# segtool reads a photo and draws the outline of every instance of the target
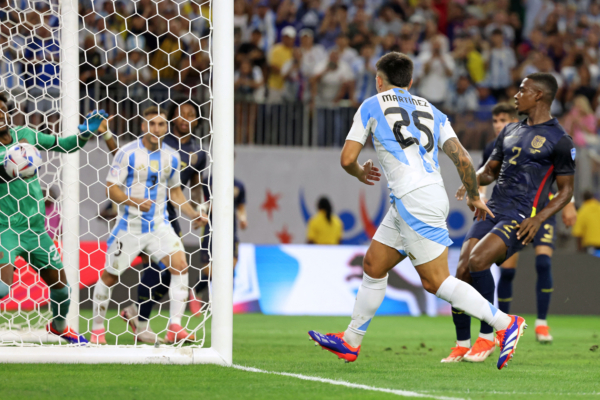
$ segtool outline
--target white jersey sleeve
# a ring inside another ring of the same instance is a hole
[[[169,189],[177,187],[181,185],[180,176],[180,171],[181,163],[179,153],[174,151],[171,155],[171,169],[169,173],[169,176],[167,180],[167,186]]]
[[[355,114],[352,126],[347,136],[346,140],[350,140],[358,142],[364,145],[369,135],[375,128],[377,123],[374,118],[370,118],[366,124],[367,125],[363,124],[362,115],[362,104]]]
[[[440,122],[439,131],[439,135],[438,146],[441,150],[442,149],[444,144],[448,139],[455,138],[457,137],[455,132],[452,127],[447,117],[441,124]]]
[[[106,180],[110,183],[124,185],[126,181],[129,171],[129,155],[124,151],[121,148],[117,153],[114,159]]]

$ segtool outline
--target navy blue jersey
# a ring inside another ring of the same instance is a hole
[[[197,139],[193,138],[185,143],[181,143],[179,138],[175,135],[169,134],[164,138],[164,143],[178,151],[181,162],[180,177],[181,185],[189,188],[192,178],[196,174],[200,174],[206,167],[206,152],[202,150],[199,142]],[[177,213],[173,205],[169,201],[167,207],[169,221],[176,223]]]
[[[483,167],[487,162],[491,155],[495,147],[496,139],[494,139],[494,140],[487,143],[484,149],[482,157],[482,160],[479,166],[479,169]]]
[[[576,152],[571,138],[554,118],[544,123],[532,126],[526,125],[526,120],[521,122],[508,124],[499,135],[490,159],[502,162],[501,170],[488,205],[492,211],[511,218],[519,223],[526,218],[533,216],[548,203],[550,190],[557,176],[568,175],[575,175],[575,156]]]
[[[246,197],[245,188],[244,184],[240,181],[234,178],[234,240],[237,241],[237,215],[236,211],[239,205],[246,204]],[[208,180],[203,180],[204,184],[203,187],[204,195],[207,200],[210,196],[210,190],[212,190],[212,174]],[[210,216],[212,222],[212,213]]]

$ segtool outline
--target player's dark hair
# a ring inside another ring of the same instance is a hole
[[[556,94],[558,90],[558,84],[555,77],[552,74],[548,73],[537,72],[526,76],[526,78],[532,80],[536,85],[544,94],[543,101],[549,105],[551,105],[555,98]]]
[[[516,119],[517,117],[517,111],[514,105],[512,105],[509,103],[497,103],[492,109],[492,115],[496,116],[504,113],[508,115],[512,119]]]
[[[328,198],[326,197],[321,197],[318,202],[318,206],[317,206],[319,210],[325,211],[328,222],[331,222],[332,212],[332,206]]]
[[[180,103],[174,102],[169,111],[167,119],[172,122],[174,120],[176,111],[181,107],[188,105],[192,107],[195,111],[197,119],[200,115],[200,111],[199,108],[197,104],[190,100],[186,100]]]
[[[594,198],[594,195],[592,191],[590,190],[585,190],[583,194],[583,200],[586,201],[590,200]]]
[[[376,69],[388,83],[394,86],[401,87],[401,88],[408,87],[412,78],[413,70],[413,61],[406,55],[399,52],[390,52],[379,59],[376,64]]]
[[[0,92],[0,102],[2,102],[6,104],[7,104],[8,100],[8,96],[3,92]]]
[[[145,109],[144,108],[143,115],[144,119],[148,119],[147,117],[151,115],[166,115],[166,113],[161,109],[155,106],[151,106]]]

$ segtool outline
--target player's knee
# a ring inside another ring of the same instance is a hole
[[[379,272],[378,269],[375,264],[373,258],[368,251],[363,261],[363,265],[364,273],[370,277],[375,279],[379,279],[385,277],[387,273],[387,272],[383,273],[383,276],[380,270]]]
[[[172,260],[171,264],[171,268],[172,272],[173,273],[177,275],[184,275],[188,273],[188,265],[185,259],[185,258],[181,259],[176,259]]]
[[[485,255],[479,252],[472,252],[469,258],[468,269],[470,271],[481,271],[486,269],[489,268],[490,264],[489,263],[486,259]]]
[[[437,293],[441,284],[434,280],[430,279],[422,279],[422,283],[423,287],[426,291],[430,293],[435,294]]]

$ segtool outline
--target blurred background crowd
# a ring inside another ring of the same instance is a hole
[[[356,109],[364,99],[375,94],[375,62],[384,53],[397,50],[410,56],[415,64],[412,94],[423,96],[449,115],[462,142],[469,149],[481,149],[494,137],[490,125],[491,109],[496,103],[512,99],[523,77],[537,71],[551,72],[561,86],[552,110],[581,148],[588,148],[597,171],[600,160],[597,134],[600,124],[599,82],[600,78],[600,1],[591,0],[566,1],[532,0],[235,0],[235,93],[236,143],[243,144],[342,146]],[[192,98],[200,104],[203,118],[209,115],[210,81],[210,13],[209,1],[199,0],[81,0],[80,5],[80,63],[82,99],[87,107],[100,98],[103,107],[123,118],[116,120],[115,132],[138,134],[138,128],[126,122],[139,113],[139,105],[150,101],[158,103],[179,98]],[[52,123],[54,102],[59,94],[59,60],[58,1],[0,0],[1,86],[12,91],[34,124]]]

